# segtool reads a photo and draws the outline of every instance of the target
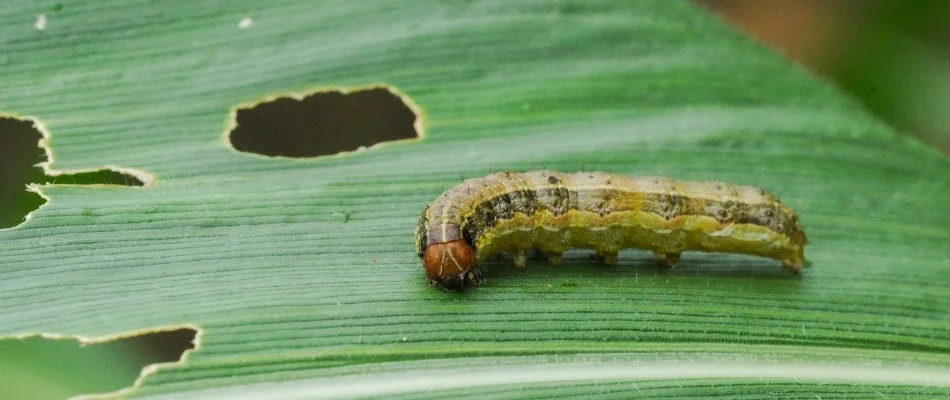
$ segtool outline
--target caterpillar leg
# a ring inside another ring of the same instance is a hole
[[[671,268],[675,266],[679,259],[681,254],[679,253],[667,253],[655,252],[656,257],[658,266],[665,268]]]
[[[472,282],[474,287],[480,285],[485,282],[485,275],[482,270],[476,267],[472,269],[472,270],[468,272],[468,277]]]
[[[788,259],[783,260],[783,267],[792,270],[799,274],[804,267],[804,261],[803,257],[799,256],[795,256]]]
[[[618,260],[618,252],[611,252],[603,251],[597,253],[596,259],[600,262],[606,265],[616,265]]]
[[[533,260],[544,261],[547,257],[547,253],[544,252],[538,249],[530,249],[532,250],[528,250],[528,259]]]
[[[526,263],[527,259],[527,255],[525,250],[517,250],[512,253],[514,261],[514,266],[519,269],[525,268]]]

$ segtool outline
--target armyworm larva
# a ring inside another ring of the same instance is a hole
[[[782,260],[784,266],[799,272],[804,266],[804,249],[807,239],[795,213],[772,195],[759,188],[712,182],[680,182],[660,177],[629,177],[599,172],[561,173],[550,171],[534,171],[524,173],[504,172],[467,180],[442,194],[426,208],[419,222],[416,234],[417,249],[431,284],[444,290],[464,290],[481,282],[483,277],[476,264],[489,256],[504,252],[512,254],[516,266],[523,267],[526,260],[525,250],[534,249],[546,254],[552,264],[558,264],[562,253],[571,248],[593,248],[607,265],[616,263],[618,250],[629,247],[653,250],[661,265],[672,266],[684,250],[751,254]]]

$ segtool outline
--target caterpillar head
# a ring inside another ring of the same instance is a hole
[[[432,286],[449,291],[464,291],[483,282],[481,274],[475,266],[475,252],[473,247],[464,240],[454,240],[446,242],[429,244],[426,248],[423,257],[423,262],[429,282]]]

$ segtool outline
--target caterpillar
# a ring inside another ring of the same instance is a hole
[[[629,247],[653,250],[660,266],[673,267],[683,251],[729,252],[762,256],[782,261],[784,266],[798,272],[805,266],[804,249],[808,239],[795,213],[772,195],[758,187],[733,185],[717,182],[681,182],[662,177],[631,177],[599,172],[562,173],[550,171],[534,171],[525,173],[503,172],[466,180],[445,192],[427,206],[419,221],[416,233],[416,247],[431,285],[447,291],[461,291],[483,283],[483,274],[476,264],[502,252],[513,255],[515,267],[523,268],[526,262],[526,250],[534,249],[546,255],[552,264],[559,265],[562,253],[571,248],[593,248],[603,263],[613,265],[620,249]]]

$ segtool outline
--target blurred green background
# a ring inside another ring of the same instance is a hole
[[[139,375],[143,367],[151,364],[178,360],[184,350],[191,348],[196,332],[187,328],[167,332],[150,334],[84,346],[72,339],[48,339],[36,336],[23,339],[12,339],[0,340],[0,399],[62,399],[80,394],[102,393],[114,391],[132,384]]]
[[[898,131],[950,153],[950,21],[950,2],[942,0],[701,0],[700,4],[764,43],[851,94],[871,111],[889,123]]]
[[[700,4],[835,85],[845,90],[902,133],[950,153],[950,23],[950,1],[850,0],[700,0]],[[62,341],[34,338],[25,340],[11,339],[0,341],[0,374],[7,389],[0,398],[56,398],[83,393],[111,391],[131,384],[144,364],[175,360],[182,350],[189,347],[190,336],[149,335],[136,340],[122,340],[81,348],[75,341]],[[45,160],[45,154],[36,145],[41,136],[26,123],[0,118],[0,228],[9,228],[20,223],[26,213],[37,208],[43,201],[39,196],[24,190],[27,183],[62,183],[85,184],[95,183],[136,184],[123,175],[110,172],[89,173],[47,178],[36,164]],[[21,383],[17,389],[9,385],[13,381]],[[29,388],[46,388],[34,393]]]

